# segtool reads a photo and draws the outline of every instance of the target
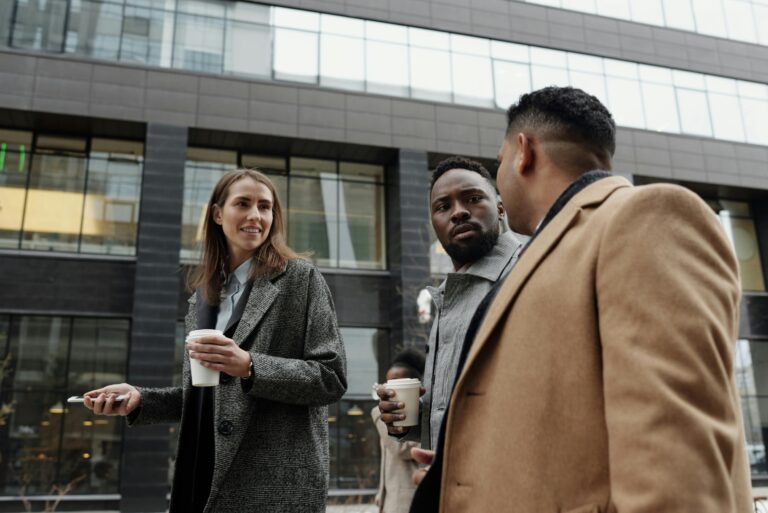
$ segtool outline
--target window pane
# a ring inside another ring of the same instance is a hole
[[[569,72],[570,81],[571,86],[579,88],[588,93],[597,97],[604,105],[608,105],[608,100],[605,85],[605,79],[603,75],[598,75],[589,73],[576,72],[573,71]]]
[[[631,19],[636,22],[658,25],[664,25],[664,18],[661,0],[644,0],[642,1],[635,1],[630,3],[631,12],[632,14]]]
[[[359,182],[341,181],[341,187],[342,193],[339,199],[339,267],[365,269],[385,269],[384,227],[384,189],[382,185]]]
[[[340,16],[328,15],[323,14],[321,17],[321,32],[327,34],[332,34],[348,36],[363,39],[365,36],[365,22],[362,20]]]
[[[88,179],[83,216],[82,234],[80,252],[134,255],[136,242],[142,171],[142,145],[129,142],[93,139],[88,171]]]
[[[525,45],[496,41],[491,41],[492,58],[526,63],[529,62],[529,47]]]
[[[556,86],[565,86],[569,85],[568,71],[564,68],[551,68],[534,64],[531,66],[532,80],[532,86],[533,90],[555,85]],[[531,59],[534,63],[537,61]]]
[[[721,37],[727,37],[727,32],[725,23],[725,19],[720,2],[714,2],[710,0],[690,0],[693,6],[697,29],[699,33]]]
[[[318,67],[318,38],[317,33],[278,28],[275,32],[274,55],[274,71],[276,79],[312,83],[317,83]]]
[[[513,103],[517,102],[521,95],[531,91],[529,66],[526,64],[520,64],[511,62],[497,61],[494,64],[495,103],[497,107],[506,109]]]
[[[12,387],[16,389],[35,390],[48,390],[63,387],[66,379],[66,368],[70,334],[70,319],[62,317],[21,316],[12,318],[10,351],[13,371],[11,375]]]
[[[123,7],[122,5],[89,0],[82,0],[78,2],[74,2],[70,11],[67,29],[66,52],[91,57],[103,59],[116,60],[118,56]]]
[[[415,98],[440,101],[451,101],[451,71],[450,56],[448,52],[424,48],[410,47],[410,66],[411,96]]]
[[[215,73],[222,73],[224,60],[224,20],[213,18],[193,15],[177,14],[176,31],[174,45],[174,61],[173,66],[178,68]]]
[[[319,14],[306,11],[276,7],[272,9],[273,15],[273,22],[275,26],[298,29],[317,32],[319,28],[319,22],[320,16]]]
[[[364,90],[365,80],[364,41],[361,39],[335,35],[321,34],[320,81],[322,86],[333,87],[360,91]]]
[[[683,30],[694,31],[696,30],[693,12],[690,0],[664,0],[664,10],[666,26],[671,28],[675,28]]]
[[[620,18],[625,19],[631,19],[629,6],[627,0],[596,0],[597,13],[603,16]]]
[[[450,35],[452,52],[462,53],[484,57],[490,57],[490,50],[489,39],[452,34]]]
[[[459,54],[452,54],[452,66],[454,101],[456,103],[478,106],[489,107],[493,106],[493,80],[490,58]]]
[[[722,94],[709,93],[708,96],[713,121],[714,138],[744,142],[745,138],[738,97]]]
[[[126,379],[127,357],[129,341],[129,322],[125,320],[76,318],[73,322],[71,348],[70,355],[68,388],[73,391],[73,395],[81,395],[86,391],[95,389],[109,384],[122,382]]]
[[[753,219],[751,218],[747,203],[731,201],[717,201],[714,207],[717,212],[724,229],[733,246],[739,262],[742,286],[743,290],[754,291],[765,291],[765,286],[757,237]]]
[[[195,261],[199,260],[203,232],[202,231],[208,202],[215,184],[224,173],[235,169],[237,162],[237,154],[232,152],[199,148],[189,148],[185,167],[184,190],[184,202],[182,212],[181,261]]]
[[[22,249],[66,251],[77,251],[82,218],[87,158],[39,149],[33,154],[23,225]],[[61,138],[62,144],[71,144],[66,140]],[[42,142],[42,136],[38,140]]]
[[[373,93],[388,94],[398,96],[407,96],[409,92],[409,73],[408,64],[409,60],[408,49],[405,45],[374,41],[369,39],[366,43],[366,90]]]
[[[753,144],[768,145],[768,130],[766,130],[766,119],[768,119],[768,101],[745,98],[741,98],[741,106],[746,132],[746,138],[748,142]]]
[[[22,224],[22,219],[26,194],[26,187],[29,168],[29,153],[31,146],[32,134],[27,132],[8,130],[0,130],[0,214],[0,248],[18,248]]]
[[[678,105],[681,118],[681,132],[697,135],[711,136],[712,132],[707,101],[706,94],[702,92],[682,89],[678,89],[677,92]]]
[[[768,27],[768,4],[764,5],[753,4],[752,6],[756,27]],[[757,36],[759,45],[768,45],[768,30],[761,29],[763,30],[758,30]]]
[[[677,108],[674,89],[672,86],[649,83],[642,83],[642,97],[645,110],[646,124],[647,129],[656,131],[679,132],[680,128],[677,112]]]
[[[271,40],[272,34],[269,26],[245,22],[231,21],[227,23],[226,38],[226,47],[224,65],[224,71],[228,73],[243,74],[261,77],[270,78],[272,66],[271,61]]]
[[[366,38],[369,40],[381,41],[401,44],[406,45],[408,42],[408,31],[407,27],[392,24],[369,21],[365,21],[365,28]]]
[[[52,52],[61,52],[64,48],[64,26],[66,18],[68,0],[35,0],[37,1],[20,2],[16,3],[16,13],[11,46],[19,48],[27,48]]]
[[[757,43],[757,36],[756,36],[751,3],[743,0],[723,0],[723,7],[727,15],[725,18],[728,33],[730,38],[748,42]]]
[[[335,179],[337,174],[337,165],[336,161],[328,160],[298,158],[290,158],[290,173],[293,177],[297,175]]]
[[[612,113],[615,120],[618,125],[641,128],[645,128],[645,123],[640,85],[638,81],[628,79],[611,77],[609,76],[606,80],[609,103],[609,108]]]
[[[175,12],[158,9],[141,8],[126,6],[123,20],[122,37],[120,52],[120,61],[162,66],[171,67],[171,57],[173,50],[173,37]]]
[[[439,50],[448,50],[450,47],[450,39],[448,33],[422,29],[412,28],[408,28],[409,38],[409,44],[413,47],[429,48]]]
[[[768,343],[761,340],[739,340],[736,347],[735,364],[735,376],[741,399],[742,411],[749,462],[753,476],[765,476],[768,472],[768,463],[766,459],[766,436],[768,432],[768,417],[766,413],[768,409],[768,357]]]
[[[290,204],[288,220],[289,228],[289,245],[298,252],[310,251],[312,259],[318,266],[329,267],[338,267],[338,180],[334,177],[330,179],[302,178],[292,177],[289,184]]]

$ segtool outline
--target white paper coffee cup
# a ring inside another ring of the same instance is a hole
[[[215,370],[204,367],[199,360],[190,358],[190,368],[192,381],[192,385],[198,387],[205,387],[216,386],[219,384],[220,372]],[[187,343],[203,337],[215,335],[222,335],[223,331],[212,329],[191,330],[186,339]]]
[[[397,413],[405,413],[405,419],[400,421],[395,421],[392,425],[400,427],[407,427],[419,425],[419,400],[421,383],[419,379],[413,378],[398,379],[390,380],[385,383],[384,388],[395,391],[395,396],[389,400],[404,403],[404,408],[401,410],[397,410]]]

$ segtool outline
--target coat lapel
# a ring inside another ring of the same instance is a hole
[[[458,389],[476,357],[489,342],[489,338],[506,312],[510,309],[527,280],[549,254],[568,230],[575,224],[583,208],[600,204],[617,189],[632,186],[626,179],[617,176],[603,179],[588,187],[574,196],[552,220],[530,245],[510,272],[490,307],[479,329],[455,388]]]
[[[237,309],[233,314],[233,318],[239,313],[239,322],[232,338],[238,345],[242,345],[253,331],[259,324],[270,307],[279,294],[279,288],[266,276],[260,276],[254,281],[247,297],[247,301],[241,306],[239,303]],[[266,352],[268,346],[262,347],[254,347],[250,348],[260,352]]]

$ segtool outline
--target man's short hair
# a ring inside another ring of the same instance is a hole
[[[430,191],[432,190],[436,181],[444,174],[449,171],[456,169],[463,169],[475,172],[485,178],[490,185],[491,189],[495,191],[495,187],[492,176],[486,168],[479,162],[459,156],[452,156],[440,161],[432,174],[430,184]]]
[[[615,150],[615,123],[608,109],[595,97],[577,88],[551,86],[522,95],[517,103],[510,106],[507,112],[507,133],[533,131],[545,139],[565,140],[581,144],[609,161]]]

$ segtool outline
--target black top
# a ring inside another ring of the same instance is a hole
[[[448,417],[448,409],[446,409],[440,429],[435,457],[433,462],[416,491],[410,509],[410,513],[438,513],[439,507],[446,425]],[[570,199],[583,189],[600,179],[612,176],[610,172],[595,170],[582,175],[569,185],[557,199],[545,216],[534,233],[522,249],[518,258],[517,263],[536,237],[560,211]],[[481,302],[471,320],[464,339],[454,382],[458,380],[475,337],[489,307],[505,280],[497,281]]]

